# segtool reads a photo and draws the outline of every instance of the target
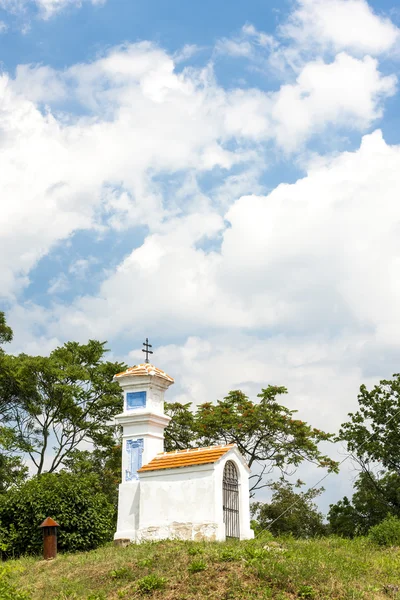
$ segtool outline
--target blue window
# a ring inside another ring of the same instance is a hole
[[[138,408],[142,408],[146,406],[146,392],[128,392],[126,395],[126,400],[127,410]]]
[[[138,480],[138,475],[137,471],[141,468],[142,464],[142,458],[144,443],[144,439],[137,439],[135,440],[127,440],[126,445],[127,459],[127,468],[125,474],[125,480],[127,481]]]

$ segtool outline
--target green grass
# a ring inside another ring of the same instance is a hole
[[[10,583],[22,592],[27,592],[33,600],[130,600],[144,598],[175,600],[213,599],[218,600],[248,600],[310,598],[317,600],[359,600],[364,599],[379,600],[400,599],[400,549],[381,549],[365,539],[347,540],[332,538],[317,540],[273,539],[267,535],[253,541],[243,542],[212,543],[168,541],[120,548],[111,544],[89,553],[59,555],[56,560],[47,562],[34,557],[28,557],[6,563]]]

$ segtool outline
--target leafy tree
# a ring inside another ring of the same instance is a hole
[[[192,447],[196,439],[196,427],[195,416],[190,409],[191,403],[183,404],[177,402],[173,403],[165,403],[164,410],[171,418],[171,420],[164,432],[164,443],[165,451],[169,452],[170,451],[186,449]]]
[[[376,525],[386,518],[388,514],[400,517],[400,477],[395,473],[385,473],[381,476],[365,471],[360,473],[355,483],[355,492],[351,501],[346,497],[330,507],[328,517],[330,528],[333,533],[347,537],[353,537],[357,535],[366,535],[371,527]]]
[[[3,531],[3,539],[9,540],[8,546],[3,549],[3,556],[17,556],[21,554],[35,554],[42,551],[42,533],[38,527],[46,517],[51,516],[60,526],[58,532],[58,548],[63,551],[80,551],[93,549],[111,539],[115,530],[114,517],[114,509],[101,489],[99,477],[93,474],[85,476],[63,472],[59,473],[47,473],[34,477],[19,487],[14,487],[0,497],[0,520]]]
[[[4,493],[11,485],[17,485],[23,481],[28,476],[28,469],[23,463],[21,457],[15,454],[17,448],[14,431],[11,428],[0,426],[0,494]]]
[[[4,412],[7,407],[9,399],[15,392],[17,385],[12,373],[7,367],[7,358],[4,351],[0,346],[0,418],[3,414],[3,423],[0,427],[0,494],[4,492],[11,484],[16,484],[23,480],[27,475],[27,469],[23,464],[21,458],[15,454],[17,446],[15,433],[13,429],[5,425]],[[0,312],[0,344],[12,341],[13,335],[12,329],[7,325],[4,312]]]
[[[1,344],[12,341],[13,335],[12,329],[7,325],[5,316],[4,312],[0,312],[0,344]]]
[[[282,479],[270,485],[273,491],[272,499],[270,503],[266,503],[256,502],[252,504],[251,511],[257,522],[256,529],[267,529],[275,535],[291,534],[296,537],[301,538],[307,538],[314,537],[326,534],[326,527],[323,522],[323,515],[318,511],[314,501],[324,490],[323,488],[309,490],[306,492],[295,492],[295,488],[299,488],[303,484],[299,479],[294,485]]]
[[[82,345],[76,342],[69,342],[54,350],[48,357],[20,355],[6,357],[9,371],[13,373],[17,384],[7,404],[6,416],[15,428],[20,449],[29,455],[39,475],[45,470],[53,472],[62,466],[68,455],[84,441],[93,442],[98,448],[105,448],[113,445],[114,426],[111,422],[113,417],[122,410],[122,394],[119,384],[113,381],[113,376],[127,367],[123,363],[103,361],[106,351],[105,342],[91,340],[86,344]]]
[[[269,386],[258,395],[259,401],[254,403],[240,390],[232,391],[222,400],[218,400],[216,404],[208,402],[199,406],[195,414],[191,413],[189,406],[177,403],[167,406],[167,411],[173,419],[166,430],[166,444],[168,450],[180,449],[193,445],[202,446],[235,443],[244,456],[250,468],[256,464],[261,465],[260,471],[251,476],[251,493],[262,487],[269,486],[271,482],[265,482],[265,476],[277,467],[284,474],[291,473],[305,460],[337,472],[337,463],[319,451],[318,443],[332,439],[332,435],[312,427],[303,421],[292,418],[297,411],[287,409],[278,403],[277,397],[288,392],[285,387]]]
[[[354,413],[349,413],[349,421],[343,424],[340,430],[338,439],[346,442],[348,450],[360,465],[364,472],[369,472],[371,464],[378,463],[386,470],[400,474],[400,374],[395,374],[391,380],[382,380],[369,391],[364,384],[360,388],[360,392],[358,396],[359,410]]]
[[[112,446],[105,449],[96,448],[92,451],[84,450],[74,450],[64,459],[65,470],[76,475],[85,477],[93,473],[98,476],[101,491],[106,495],[110,503],[117,509],[118,491],[118,486],[121,481],[121,443],[117,443]]]

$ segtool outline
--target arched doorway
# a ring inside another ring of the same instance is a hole
[[[233,461],[227,461],[224,468],[223,479],[223,519],[225,524],[226,538],[240,538],[239,515],[239,495],[238,474],[236,466]]]

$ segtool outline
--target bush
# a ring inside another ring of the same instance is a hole
[[[153,574],[144,577],[138,580],[137,584],[138,590],[141,594],[150,594],[156,590],[161,590],[165,588],[166,583],[166,579]]]
[[[8,569],[4,567],[0,567],[0,600],[31,600],[31,596],[26,592],[18,591],[9,581],[9,573]]]
[[[382,546],[400,546],[400,519],[393,516],[389,516],[379,523],[371,528],[368,536],[371,541]]]
[[[1,548],[5,557],[40,553],[43,545],[42,534],[39,526],[44,519],[49,516],[56,520],[60,526],[58,530],[58,549],[62,551],[84,551],[93,549],[112,539],[114,528],[114,508],[100,489],[98,478],[94,476],[83,477],[64,472],[50,474],[46,473],[33,478],[17,488],[11,489],[0,497],[0,521],[3,539],[8,531],[10,543]]]
[[[191,574],[199,572],[206,570],[207,566],[207,564],[202,560],[196,560],[198,561],[194,561],[189,565],[188,569]]]

